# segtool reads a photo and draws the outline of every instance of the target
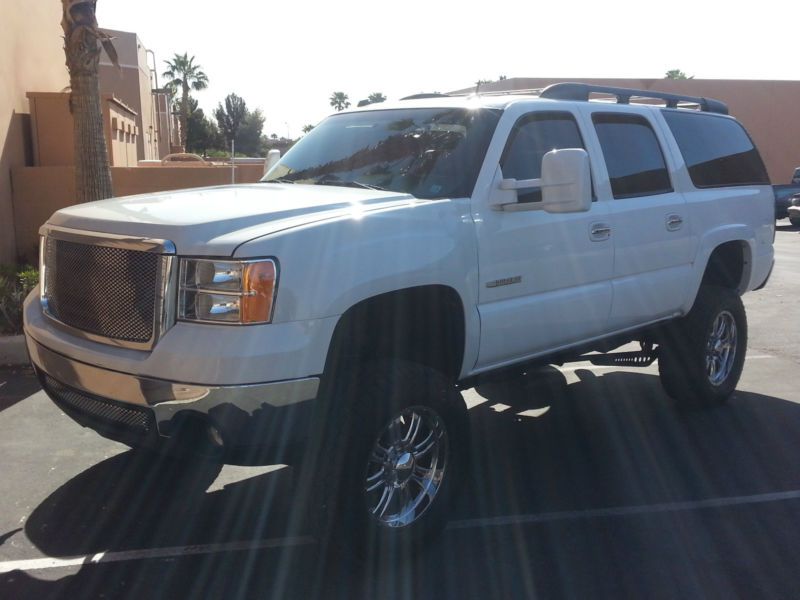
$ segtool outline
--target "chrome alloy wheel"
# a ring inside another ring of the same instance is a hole
[[[736,356],[737,336],[737,328],[735,319],[729,311],[722,311],[715,318],[706,346],[706,371],[709,382],[714,386],[718,386],[725,382],[733,368]]]
[[[441,488],[447,465],[448,451],[448,436],[442,419],[429,408],[416,406],[408,408],[391,420],[374,442],[369,458],[364,486],[367,508],[371,515],[380,525],[394,528],[407,526],[417,521],[432,504]]]

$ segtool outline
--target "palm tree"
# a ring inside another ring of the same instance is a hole
[[[189,89],[199,91],[208,88],[208,78],[199,64],[194,64],[195,56],[189,57],[187,52],[182,55],[176,53],[171,61],[164,61],[169,68],[162,75],[170,80],[167,85],[174,91],[180,88],[182,92],[180,110],[181,145],[186,149],[187,131],[187,123],[189,112]]]
[[[96,0],[62,0],[62,28],[64,32],[64,47],[70,78],[70,108],[73,118],[76,188],[77,202],[85,202],[103,199],[113,196],[112,183],[103,124],[98,82],[98,66],[102,46],[113,63],[118,65],[117,56],[109,36],[99,30],[95,13]]]
[[[337,111],[341,111],[350,106],[349,98],[348,95],[343,92],[334,92],[330,98],[330,105],[336,109]]]
[[[383,102],[386,100],[386,96],[383,94],[379,92],[374,92],[376,93],[373,93],[368,96],[368,100],[370,104]]]

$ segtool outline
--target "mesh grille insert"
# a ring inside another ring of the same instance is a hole
[[[80,330],[110,338],[134,342],[146,342],[151,339],[154,327],[156,292],[161,256],[150,252],[98,246],[48,238],[45,259],[46,269],[47,311],[55,318],[65,324]]]
[[[87,415],[110,426],[121,427],[145,436],[154,430],[154,421],[152,413],[146,409],[133,406],[124,406],[114,402],[91,396],[62,384],[48,375],[43,373],[43,385],[50,394],[62,407],[66,412],[75,411],[81,414]]]

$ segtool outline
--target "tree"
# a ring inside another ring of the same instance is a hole
[[[265,119],[260,108],[253,111],[247,110],[236,137],[235,142],[236,151],[251,156],[257,156],[263,154],[262,143],[262,133]]]
[[[248,113],[245,101],[236,94],[232,93],[227,95],[223,103],[219,103],[217,108],[214,111],[214,115],[217,121],[218,126],[227,141],[235,140],[240,127]]]
[[[221,148],[224,147],[224,143],[221,139],[220,133],[216,125],[205,116],[203,109],[198,107],[198,101],[190,96],[189,101],[189,114],[187,120],[187,151],[205,155],[209,149]]]
[[[348,95],[343,92],[334,92],[330,98],[330,105],[335,108],[336,111],[341,111],[349,107],[352,104],[350,104]]]
[[[686,73],[679,69],[673,69],[665,72],[665,79],[680,80],[694,79],[694,76],[687,76]]]
[[[383,102],[387,99],[385,95],[379,92],[375,92],[368,96],[368,100],[370,104]]]
[[[188,52],[181,55],[176,53],[171,61],[164,61],[168,68],[162,75],[169,79],[167,86],[174,92],[179,88],[181,89],[180,119],[181,139],[181,144],[185,149],[187,146],[187,134],[189,110],[189,89],[199,91],[208,88],[208,79],[200,65],[194,63],[195,57],[188,57]]]
[[[305,134],[307,134],[314,129],[315,126],[312,124],[308,124],[302,127],[302,132]]]
[[[261,109],[249,110],[244,99],[233,93],[225,97],[224,106],[221,102],[213,112],[220,130],[229,144],[232,139],[235,143],[235,150],[244,154],[255,156],[263,153],[262,133],[265,119]]]
[[[109,36],[99,30],[95,14],[96,0],[62,0],[62,28],[64,32],[64,48],[70,79],[70,93],[69,104],[73,119],[73,135],[74,139],[76,198],[78,202],[95,201],[113,196],[112,182],[102,118],[98,79],[98,66],[102,46],[113,63],[118,66],[117,57]]]

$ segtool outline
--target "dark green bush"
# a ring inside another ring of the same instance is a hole
[[[31,266],[16,266],[0,265],[0,334],[17,334],[22,333],[23,324],[22,315],[22,304],[29,292],[38,284],[39,278],[38,270]]]

